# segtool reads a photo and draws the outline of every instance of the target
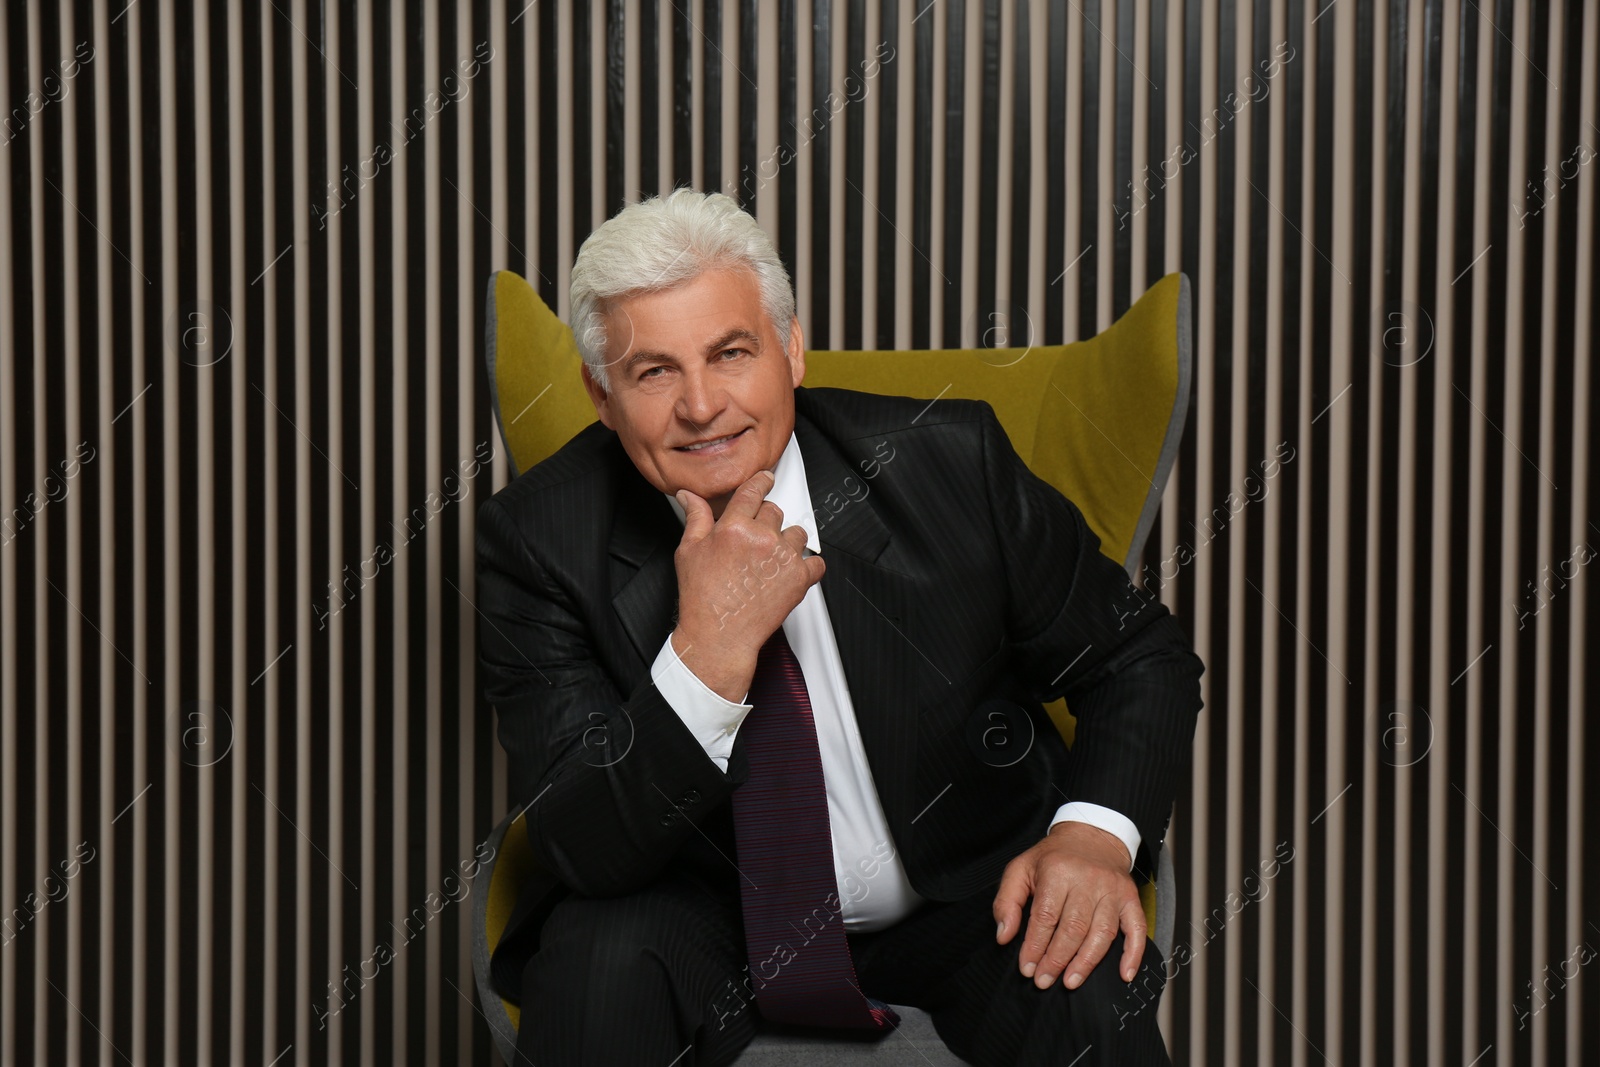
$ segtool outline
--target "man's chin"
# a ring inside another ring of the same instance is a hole
[[[680,475],[676,480],[677,484],[709,501],[721,497],[726,498],[739,488],[747,476],[739,469],[728,464],[721,466],[721,470],[714,472],[706,470],[692,471],[684,471],[680,468],[676,473]]]
[[[711,504],[714,508],[718,508],[727,501],[738,487],[737,485],[730,486],[714,485],[709,486],[702,484],[698,485],[688,484],[686,488]]]

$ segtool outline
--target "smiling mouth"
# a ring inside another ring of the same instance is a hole
[[[719,451],[741,437],[749,430],[748,426],[745,430],[706,442],[685,446],[677,446],[674,450],[682,452],[693,453],[706,450]]]

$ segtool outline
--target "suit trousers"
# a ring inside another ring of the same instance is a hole
[[[792,1033],[805,1029],[761,1023],[748,969],[740,900],[732,890],[671,871],[656,882],[632,894],[611,898],[565,897],[542,926],[540,947],[524,968],[516,1064],[683,1067],[732,1064],[761,1028]],[[900,922],[883,930],[848,935],[859,983],[868,996],[929,1011],[939,1036],[953,1053],[972,1064],[1013,1066],[1171,1065],[1155,1017],[1165,973],[1160,951],[1149,942],[1134,981],[1125,984],[1116,971],[1124,945],[1121,933],[1081,987],[1067,991],[1060,979],[1041,991],[1017,969],[1022,934],[998,945],[992,908],[998,882],[962,902],[926,902]],[[823,1030],[841,1041],[897,1041],[893,1033],[861,1035]],[[1022,912],[1025,932],[1032,901]]]

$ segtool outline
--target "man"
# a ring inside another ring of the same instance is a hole
[[[954,1053],[976,1064],[1168,1063],[1152,1008],[1163,978],[1130,871],[1148,877],[1192,743],[1202,666],[1164,606],[1141,599],[1070,502],[1027,470],[986,402],[918,399],[804,387],[804,343],[787,274],[763,231],[727,197],[681,190],[626,208],[587,239],[572,272],[572,319],[598,421],[481,506],[478,538],[482,668],[534,852],[547,877],[527,889],[493,962],[506,996],[520,996],[519,1058],[534,1063],[728,1064],[753,1037],[757,1016],[881,1032],[894,1024],[890,1003],[923,1006]],[[784,913],[783,886],[821,867],[826,896],[802,916]],[[1079,720],[1070,756],[1041,705],[1062,694]]]

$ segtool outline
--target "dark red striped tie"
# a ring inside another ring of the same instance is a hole
[[[825,785],[813,714],[801,668],[780,626],[761,649],[747,702],[753,706],[739,729],[748,760],[749,777],[732,796],[750,973],[761,1015],[775,1021],[827,1027],[886,1031],[898,1025],[899,1017],[887,1003],[865,996],[859,986],[846,937],[837,887]]]

